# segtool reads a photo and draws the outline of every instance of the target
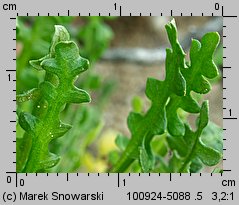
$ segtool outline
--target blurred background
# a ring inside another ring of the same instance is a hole
[[[17,22],[17,95],[37,86],[43,80],[44,72],[37,71],[29,65],[29,60],[38,59],[46,55],[48,51],[54,31],[54,25],[62,25],[66,27],[71,35],[71,39],[78,43],[80,50],[80,55],[90,60],[90,69],[79,76],[75,84],[90,93],[92,100],[92,104],[78,105],[67,105],[65,110],[61,114],[62,121],[73,125],[72,129],[62,137],[54,141],[50,146],[51,151],[62,156],[61,162],[55,167],[50,172],[107,172],[116,161],[124,148],[116,145],[115,140],[118,135],[131,137],[126,122],[129,112],[133,110],[143,112],[151,105],[144,92],[147,78],[151,77],[162,80],[164,79],[165,48],[170,47],[164,27],[173,17],[54,17],[46,17],[18,17]],[[222,36],[222,17],[175,17],[178,29],[179,40],[184,50],[188,54],[192,37],[199,40],[206,32],[217,31]],[[213,140],[222,132],[222,74],[218,78],[211,81],[213,85],[210,93],[203,97],[210,100],[210,118],[212,124],[207,132],[211,133]],[[219,46],[213,59],[222,73],[222,41]],[[22,110],[31,112],[34,102],[18,104],[18,111]],[[24,132],[17,124],[17,137],[22,137]],[[196,116],[187,116],[192,122],[192,128]],[[131,171],[135,172],[139,170],[136,164]],[[218,149],[222,149],[222,144],[218,142]],[[166,142],[160,140],[161,146]],[[211,171],[206,168],[204,171]]]

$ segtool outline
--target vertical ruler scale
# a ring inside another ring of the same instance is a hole
[[[224,6],[222,9],[222,13],[224,17],[223,34],[223,63],[224,61],[223,68],[223,97],[224,125],[224,166],[226,171],[229,172],[238,169],[236,164],[234,163],[236,154],[236,147],[234,143],[236,143],[235,132],[236,134],[236,124],[238,124],[237,118],[238,114],[238,108],[237,104],[238,100],[235,94],[236,93],[235,78],[238,72],[236,68],[237,67],[235,59],[235,52],[236,48],[233,42],[238,40],[236,36],[237,31],[233,33],[233,28],[235,28],[234,22],[238,22],[237,16],[230,13],[226,14]]]
[[[3,32],[1,36],[2,36],[1,40],[2,45],[7,44],[3,47],[9,51],[4,54],[3,50],[0,52],[7,56],[2,57],[6,60],[2,61],[1,67],[6,73],[1,77],[6,76],[1,81],[2,83],[3,93],[6,92],[3,98],[1,99],[5,99],[8,104],[5,104],[4,109],[2,112],[3,118],[2,116],[1,121],[6,129],[4,132],[4,135],[9,137],[3,137],[3,141],[6,140],[6,141],[0,144],[4,145],[4,143],[6,147],[0,149],[6,151],[8,146],[9,152],[5,153],[4,160],[1,160],[3,167],[9,167],[10,169],[15,171],[16,157],[16,148],[15,150],[16,144],[16,14],[15,16],[16,10],[16,4],[3,4],[2,8],[4,11],[9,12],[10,15],[4,15],[7,24],[4,28],[5,32]]]
[[[193,204],[212,203],[239,204],[238,179],[239,168],[237,162],[239,140],[237,136],[237,128],[239,111],[238,104],[238,84],[237,53],[239,27],[238,12],[233,4],[227,1],[213,2],[204,1],[194,2],[185,0],[179,1],[139,1],[136,5],[134,1],[121,1],[113,2],[109,0],[101,1],[60,1],[56,4],[45,0],[35,2],[27,0],[23,1],[1,2],[1,36],[0,40],[1,58],[0,66],[1,70],[0,80],[1,98],[1,128],[0,155],[1,159],[0,174],[0,204],[33,204],[76,204],[83,203],[78,198],[80,194],[95,198],[94,202],[98,204],[114,203],[119,204],[125,203],[129,204],[148,203],[179,204]],[[15,145],[16,141],[15,132],[16,116],[16,15],[23,16],[67,16],[71,15],[76,16],[160,16],[223,16],[223,46],[224,50],[223,79],[223,108],[224,140],[224,174],[218,174],[106,174],[87,174],[80,173],[70,174],[66,173],[58,174],[15,174],[16,154]],[[35,200],[32,199],[30,194],[35,194]]]

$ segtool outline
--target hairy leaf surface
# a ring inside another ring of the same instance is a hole
[[[17,139],[17,172],[43,172],[59,163],[60,157],[50,153],[48,147],[50,142],[55,139],[64,135],[72,126],[61,122],[59,115],[66,103],[77,103],[90,102],[90,97],[87,92],[74,86],[75,77],[89,68],[89,61],[80,56],[78,47],[73,41],[69,41],[69,34],[63,26],[55,25],[55,31],[49,53],[44,57],[37,60],[30,61],[30,64],[38,70],[45,70],[45,81],[40,84],[38,88],[32,90],[22,95],[16,96],[20,103],[26,100],[36,100],[37,104],[33,111],[33,115],[29,113],[21,112],[19,116],[19,123],[26,132],[22,139]],[[27,150],[22,149],[23,141],[27,146]]]

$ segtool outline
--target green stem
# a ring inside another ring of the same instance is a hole
[[[186,168],[193,158],[193,157],[195,153],[196,148],[199,141],[199,137],[201,136],[202,130],[203,129],[198,129],[196,133],[196,138],[193,146],[190,152],[187,156],[182,166],[179,170],[179,174],[180,173],[184,172]]]
[[[31,151],[29,155],[28,161],[25,167],[24,172],[30,173],[34,173],[40,170],[41,168],[41,162],[45,159],[49,152],[48,147],[48,145],[51,140],[54,136],[52,134],[55,127],[59,124],[59,120],[57,116],[59,115],[62,104],[60,101],[54,101],[56,102],[51,101],[53,102],[49,102],[48,111],[46,115],[42,120],[36,127],[35,133],[32,137],[32,147]],[[33,112],[37,112],[36,111],[41,113],[41,111],[37,110],[38,108],[36,107]],[[42,107],[41,109],[44,113],[46,108]],[[57,99],[61,99],[61,95],[59,94]]]
[[[154,104],[152,104],[152,106],[146,114],[143,120],[139,123],[137,132],[133,134],[129,143],[122,155],[122,156],[113,168],[112,172],[118,173],[125,172],[130,165],[135,161],[135,159],[138,155],[138,149],[142,144],[142,142],[144,138],[148,138],[152,139],[153,134],[150,132],[152,123],[157,123],[158,119],[158,117],[162,111],[162,106]],[[168,97],[167,95],[163,96],[166,97],[162,101],[162,103],[166,103]]]

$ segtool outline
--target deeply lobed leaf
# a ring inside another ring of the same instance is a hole
[[[197,101],[191,95],[192,91],[202,94],[209,92],[211,88],[209,82],[204,78],[213,78],[217,76],[218,72],[212,58],[215,50],[219,42],[219,36],[216,32],[206,34],[201,41],[193,40],[190,52],[190,63],[185,63],[185,54],[177,39],[177,29],[174,19],[170,23],[165,26],[172,49],[166,49],[166,76],[164,81],[160,81],[152,78],[147,79],[146,90],[146,95],[152,102],[150,109],[143,115],[131,112],[128,117],[128,126],[131,133],[131,139],[122,156],[113,171],[118,172],[125,171],[132,162],[137,158],[141,166],[143,172],[147,172],[154,169],[154,157],[151,150],[151,141],[154,136],[163,134],[167,131],[171,136],[169,142],[171,149],[178,151],[180,155],[184,157],[188,155],[188,150],[192,150],[197,153],[199,158],[203,161],[203,163],[210,166],[218,162],[220,158],[220,154],[204,145],[199,139],[203,129],[206,125],[208,121],[208,115],[207,106],[204,102],[201,109]],[[177,114],[179,108],[190,113],[200,113],[200,121],[198,130],[195,134]],[[194,159],[193,157],[183,166],[182,171],[190,168],[190,160]],[[212,157],[207,160],[203,159],[206,153]],[[197,143],[197,151],[194,150],[195,140]],[[181,159],[174,157],[176,161]]]
[[[193,160],[200,159],[202,163],[208,166],[213,166],[220,162],[222,156],[220,152],[204,144],[201,139],[201,135],[203,130],[207,125],[209,120],[208,117],[209,116],[208,109],[208,103],[206,100],[202,105],[200,112],[198,127],[196,131],[197,132],[193,132],[188,125],[185,124],[185,131],[186,129],[185,135],[181,137],[177,137],[169,136],[168,138],[168,142],[171,149],[177,151],[179,155],[183,158],[183,163],[182,167],[177,171],[182,172],[186,171],[189,172],[188,168],[190,168],[188,166]],[[185,168],[188,167],[187,169]]]
[[[44,69],[46,72],[45,77],[45,81],[40,84],[38,88],[26,93],[25,95],[18,96],[18,99],[23,99],[20,101],[24,101],[24,97],[35,96],[30,98],[36,100],[37,104],[33,111],[34,115],[22,112],[19,116],[19,123],[26,132],[22,139],[17,139],[17,147],[17,162],[18,172],[42,172],[54,166],[59,162],[60,158],[52,153],[49,152],[48,147],[50,142],[55,139],[64,135],[72,126],[65,124],[60,121],[59,116],[63,106],[67,103],[77,103],[90,102],[90,97],[87,92],[74,86],[74,82],[77,75],[89,68],[89,61],[79,56],[79,50],[76,44],[69,40],[69,34],[65,28],[59,25],[55,26],[55,31],[49,53],[45,57],[30,62],[32,66],[39,70]],[[24,142],[29,141],[28,145],[28,150],[24,152],[22,148]]]

